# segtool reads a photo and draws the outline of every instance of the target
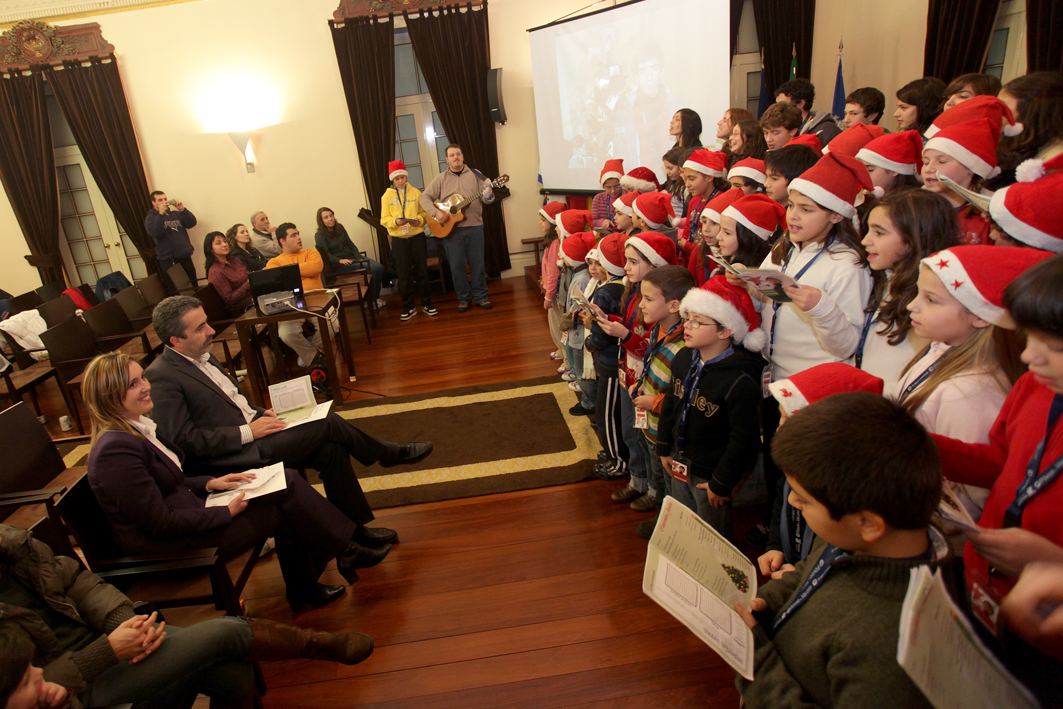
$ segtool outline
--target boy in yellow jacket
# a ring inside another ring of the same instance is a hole
[[[427,271],[427,243],[424,231],[425,212],[418,202],[422,192],[408,183],[408,172],[403,162],[397,160],[389,162],[388,169],[392,187],[386,190],[381,201],[381,225],[388,229],[395,268],[403,304],[403,311],[399,319],[406,322],[416,314],[414,304],[415,294],[420,297],[423,312],[431,317],[438,314],[432,303]]]

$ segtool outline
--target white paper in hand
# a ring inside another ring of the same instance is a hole
[[[232,490],[214,492],[207,496],[205,507],[226,506],[240,493],[244,492],[246,501],[251,499],[286,489],[286,481],[283,463],[276,463],[269,466],[244,472],[257,474],[255,479],[241,484]]]
[[[278,419],[285,422],[288,428],[324,418],[328,413],[332,404],[332,399],[318,404],[314,396],[310,376],[304,376],[292,380],[269,386],[270,399]]]

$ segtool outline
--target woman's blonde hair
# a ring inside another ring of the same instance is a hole
[[[142,435],[128,421],[124,408],[124,400],[129,387],[129,372],[132,359],[129,355],[118,352],[113,352],[97,356],[91,361],[85,370],[81,387],[82,398],[88,411],[92,427],[91,444],[93,445],[104,432],[111,430],[118,430],[138,436]]]

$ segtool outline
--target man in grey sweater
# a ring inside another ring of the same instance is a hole
[[[435,217],[443,225],[452,216],[435,205],[455,194],[467,197],[477,193],[484,184],[488,185],[479,200],[475,200],[464,209],[465,218],[442,243],[451,268],[454,288],[459,300],[458,312],[468,311],[473,298],[481,308],[489,309],[493,306],[489,300],[484,261],[484,232],[482,214],[483,204],[491,204],[495,199],[488,180],[481,182],[475,171],[465,166],[462,148],[453,143],[446,148],[447,170],[436,176],[425,189],[420,198],[420,203],[427,213]],[[466,275],[466,261],[471,279],[471,297],[469,279]]]

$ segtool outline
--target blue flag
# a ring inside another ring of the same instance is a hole
[[[758,104],[758,120],[770,106],[774,103],[773,98],[769,96],[766,84],[766,73],[762,64],[761,75],[761,79],[760,92]]]
[[[843,66],[842,55],[839,51],[838,60],[838,65],[832,108],[832,113],[840,124],[845,114],[846,93],[844,87],[843,74]]]

